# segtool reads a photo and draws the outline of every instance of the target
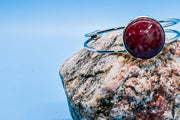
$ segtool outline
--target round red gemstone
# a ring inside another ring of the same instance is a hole
[[[159,53],[163,47],[165,42],[165,34],[163,29],[161,25],[155,20],[151,18],[147,17],[140,17],[134,20],[125,28],[123,38],[124,45],[126,49],[129,53],[135,57],[143,59],[148,59],[153,57]]]

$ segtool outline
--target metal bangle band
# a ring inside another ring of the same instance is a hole
[[[175,41],[177,40],[180,41],[180,40],[177,39],[180,37],[180,32],[176,30],[168,29],[163,30],[166,32],[173,33],[177,34],[176,35],[176,36],[166,41],[165,40],[165,45]]]
[[[127,51],[125,49],[123,50],[114,51],[114,50],[98,49],[96,49],[88,46],[88,42],[89,43],[93,41],[94,41],[98,40],[96,39],[92,37],[91,38],[86,41],[85,40],[84,47],[88,50],[93,52],[102,53],[122,53]]]
[[[92,37],[86,41],[85,40],[84,46],[87,50],[100,53],[121,53],[126,52],[126,49],[116,51],[112,50],[100,49],[96,49],[88,46],[88,42],[89,43],[93,41],[95,41],[101,37],[101,35],[97,34],[99,35],[94,35],[96,36]],[[175,33],[176,35],[172,38],[166,41],[165,40],[165,45],[170,43],[176,40],[178,40],[179,36],[180,38],[180,33],[178,31],[170,29],[166,29],[163,31],[171,33]]]
[[[88,46],[88,42],[89,43],[93,41],[95,41],[102,37],[102,34],[105,33],[113,31],[120,30],[125,28],[125,26],[120,26],[122,27],[117,27],[109,29],[103,30],[100,31],[100,30],[95,31],[87,34],[84,36],[88,37],[92,37],[91,38],[85,41],[84,46],[87,50],[100,53],[121,53],[126,52],[125,46],[123,50],[114,51],[114,50],[98,49],[93,48]],[[175,18],[171,18],[169,19],[160,20],[157,22],[161,23],[165,23],[166,24],[162,24],[162,26],[163,28],[171,26],[177,24],[179,21],[180,23],[180,19]],[[166,29],[163,31],[171,33],[175,33],[176,35],[172,38],[166,41],[165,40],[165,45],[170,43],[176,40],[178,40],[178,39],[180,36],[180,35],[179,31],[174,30],[170,29]]]
[[[167,27],[177,24],[179,21],[180,23],[180,19],[175,18],[171,18],[169,19],[159,20],[159,23],[167,23],[163,25],[161,26],[163,27]]]

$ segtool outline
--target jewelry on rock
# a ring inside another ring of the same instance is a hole
[[[152,18],[142,16],[144,17],[138,17],[131,21],[127,26],[117,27],[105,30],[100,31],[98,30],[94,32],[89,33],[84,36],[89,37],[91,38],[87,40],[86,40],[84,44],[84,47],[88,50],[93,52],[104,53],[122,53],[127,51],[133,56],[137,58],[144,59],[149,59],[157,55],[162,49],[164,45],[168,44],[177,40],[180,36],[180,35],[179,31],[170,29],[165,29],[163,28],[168,27],[177,24],[179,21],[180,23],[180,19],[174,18],[167,19],[158,21]],[[88,46],[88,42],[89,43],[93,41],[97,41],[100,37],[101,38],[103,33],[112,32],[110,31],[115,31],[117,30],[124,30],[123,33],[123,41],[124,49],[122,50],[117,51],[111,50],[102,49],[98,49],[91,47]],[[165,41],[165,33],[175,33],[176,35],[172,38],[168,40]]]

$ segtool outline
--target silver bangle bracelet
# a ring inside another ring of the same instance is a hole
[[[147,59],[151,58],[155,56],[160,52],[164,45],[168,44],[177,40],[180,36],[180,35],[179,31],[170,29],[164,29],[164,28],[177,24],[179,21],[180,23],[180,19],[174,18],[167,19],[161,20],[158,21],[152,18],[148,17],[138,17],[133,20],[126,26],[117,27],[109,29],[98,31],[92,32],[85,35],[86,37],[90,37],[90,39],[86,40],[84,43],[84,47],[88,50],[93,52],[104,53],[122,53],[127,51],[132,55],[135,57],[143,59]],[[124,30],[123,33],[123,41],[124,49],[118,51],[102,49],[98,49],[88,46],[88,43],[95,41],[102,37],[102,34],[113,31],[117,31],[115,30]],[[165,40],[165,33],[175,33],[175,36],[172,38],[166,41]],[[157,45],[156,44],[151,47],[151,44],[155,42]],[[138,44],[135,42],[139,42],[139,44]],[[136,48],[135,43],[137,46]],[[152,43],[149,42],[151,41]],[[151,50],[146,50],[149,49]],[[152,55],[147,55],[150,54]]]

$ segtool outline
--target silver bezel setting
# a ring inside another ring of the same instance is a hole
[[[145,16],[140,16],[138,17],[137,17],[130,21],[126,26],[123,31],[123,45],[124,47],[128,52],[130,54],[133,56],[128,50],[127,49],[125,44],[124,43],[124,39],[126,31],[129,25],[136,20],[141,18],[145,18],[150,19],[155,21],[159,24],[163,31],[164,35],[163,46],[161,47],[159,52],[155,55],[149,58],[146,59],[149,59],[150,59],[158,55],[159,55],[159,54],[163,48],[165,44],[165,33],[164,29],[160,23],[158,23],[160,22],[155,19],[151,17]],[[140,59],[144,59],[146,58],[139,58]],[[135,55],[134,57],[138,58]]]

